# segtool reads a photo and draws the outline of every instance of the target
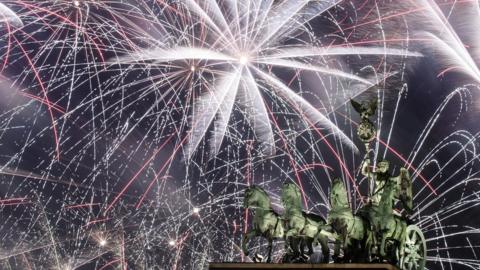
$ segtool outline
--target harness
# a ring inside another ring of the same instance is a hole
[[[276,216],[277,220],[275,224],[274,231],[273,229],[272,237],[274,235],[277,229],[279,221],[280,221],[280,217],[278,216]]]
[[[337,217],[338,218],[348,218],[343,214],[347,212],[350,213],[351,209],[346,207],[342,207],[341,209],[336,210],[332,209],[330,210],[330,214],[334,213]],[[347,235],[350,235],[353,231],[355,227],[357,220],[355,219],[355,215],[352,214],[353,225],[348,231],[348,225],[347,228],[347,232],[346,230]]]

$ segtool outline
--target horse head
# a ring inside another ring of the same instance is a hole
[[[260,207],[265,208],[269,208],[270,206],[270,200],[266,192],[261,188],[257,186],[250,186],[252,187],[248,187],[245,191],[244,198],[244,208]]]
[[[289,182],[287,182],[283,184],[281,198],[282,204],[283,204],[285,208],[298,207],[302,208],[301,207],[301,194],[300,190],[296,184]]]
[[[332,208],[345,208],[349,207],[348,199],[348,195],[344,184],[342,180],[338,178],[336,178],[332,183],[331,187],[330,196],[330,203]]]

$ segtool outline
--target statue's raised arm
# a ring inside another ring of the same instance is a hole
[[[373,175],[372,171],[370,167],[370,159],[366,158],[365,158],[362,163],[361,168],[361,174],[366,177],[369,178],[371,178]]]

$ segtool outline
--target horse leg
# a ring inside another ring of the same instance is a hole
[[[323,259],[323,263],[328,263],[330,258],[330,251],[328,245],[328,237],[321,235],[319,237],[319,241],[321,246]]]
[[[363,259],[363,253],[362,253],[364,249],[363,248],[363,244],[362,246],[361,240],[356,239],[354,240],[355,246],[355,247],[353,251],[353,262],[358,262]]]
[[[405,249],[406,231],[406,224],[402,224],[402,232],[400,238],[400,243],[398,248],[399,250],[398,254],[397,263],[398,265],[402,265],[403,261],[402,261],[404,257],[405,253]]]
[[[293,254],[293,260],[297,260],[299,259],[301,255],[300,246],[302,244],[302,240],[300,237],[296,236],[297,237],[292,236],[291,239],[291,243]]]
[[[340,252],[342,244],[341,240],[337,237],[336,241],[335,239],[334,251],[333,258],[335,262],[338,262],[340,257]]]
[[[313,248],[313,238],[309,238],[308,243],[307,241],[308,247],[308,255],[310,256],[314,253]]]
[[[296,236],[297,234],[297,230],[295,229],[289,229],[291,230],[287,231],[286,236],[287,242],[289,243],[291,251],[292,251],[294,258],[296,258],[298,257],[300,252],[299,251],[298,239],[296,238],[300,238]]]
[[[371,262],[371,258],[372,252],[371,253],[372,245],[372,234],[371,232],[367,232],[367,235],[364,248],[365,246],[364,252],[365,250],[365,255],[364,257],[366,261],[367,262]]]
[[[305,258],[304,253],[305,248],[306,244],[306,240],[307,241],[305,237],[303,237],[299,239],[299,256],[303,259]]]
[[[371,237],[371,243],[372,247],[371,252],[372,257],[378,257],[379,250],[378,249],[378,231],[374,230],[372,230]]]
[[[351,254],[352,248],[352,246],[350,238],[349,239],[348,235],[345,235],[344,242],[343,241],[344,257],[344,261],[345,263],[349,263],[350,262],[352,253]]]
[[[387,232],[383,232],[385,233],[382,233],[382,236],[380,248],[380,256],[382,259],[386,256],[385,247],[386,240],[387,236]]]
[[[370,245],[369,241],[370,241],[368,232],[366,233],[362,239],[358,240],[359,242],[359,248],[360,252],[358,252],[358,262],[364,263],[369,262],[369,257],[370,251],[369,253],[370,247]]]
[[[249,254],[249,252],[247,248],[248,241],[253,237],[257,235],[257,234],[256,230],[252,230],[244,235],[242,243],[242,250],[245,256],[248,256]]]
[[[289,243],[289,239],[284,235],[283,239],[284,241],[284,246],[285,254],[283,255],[282,262],[285,263],[289,262],[289,256],[291,252],[290,250]]]
[[[267,261],[265,262],[270,263],[271,261],[271,256],[273,244],[273,237],[268,237],[268,254]]]

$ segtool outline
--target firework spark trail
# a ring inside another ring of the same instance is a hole
[[[209,260],[240,260],[243,256],[237,245],[241,237],[242,194],[246,185],[253,183],[267,189],[275,209],[281,210],[278,196],[282,182],[291,178],[299,181],[307,210],[325,215],[328,208],[328,186],[332,177],[341,175],[352,190],[350,201],[359,207],[366,182],[356,182],[354,169],[359,166],[353,143],[355,125],[349,123],[356,118],[344,105],[352,97],[361,99],[372,92],[372,85],[408,84],[409,63],[430,55],[425,46],[432,43],[439,54],[448,56],[437,74],[445,77],[460,67],[478,83],[475,44],[463,45],[463,36],[449,20],[457,15],[456,10],[470,5],[473,1],[409,2],[397,9],[387,1],[258,1],[179,0],[175,1],[134,0],[126,2],[85,0],[73,1],[12,1],[0,5],[0,48],[2,78],[15,93],[9,101],[0,100],[1,184],[2,188],[0,234],[3,266],[18,258],[11,268],[112,267],[147,269],[160,264],[184,268],[204,268]],[[437,108],[421,129],[411,148],[394,148],[403,121],[402,106],[416,96],[406,89],[399,92],[393,112],[381,111],[378,119],[382,125],[376,153],[384,151],[386,159],[399,160],[412,170],[415,183],[417,211],[413,217],[427,235],[429,268],[454,267],[479,268],[475,258],[479,247],[477,224],[459,224],[459,219],[479,207],[478,178],[480,159],[476,145],[479,135],[460,128],[436,140],[433,135],[458,99],[458,114],[465,114],[474,86],[464,86],[472,90],[454,90]],[[389,106],[390,91],[377,90],[385,109]],[[59,128],[58,142],[52,146],[52,124]],[[261,252],[267,244],[256,241],[252,247]],[[108,235],[108,243],[103,243],[97,235]],[[401,18],[406,20],[392,27],[390,23]],[[274,256],[280,257],[283,249],[277,249]]]
[[[439,26],[440,35],[437,36],[429,32],[425,33],[425,35],[433,40],[433,44],[439,49],[440,55],[444,55],[445,65],[449,65],[454,66],[447,69],[459,69],[471,76],[478,82],[480,82],[480,70],[470,54],[465,47],[462,41],[445,16],[436,2],[432,0],[426,0],[421,3],[427,7],[427,12],[432,15],[432,24]],[[478,23],[478,20],[472,19],[472,23]],[[465,20],[469,20],[469,18],[464,18]],[[478,10],[478,3],[476,3],[477,7]]]

